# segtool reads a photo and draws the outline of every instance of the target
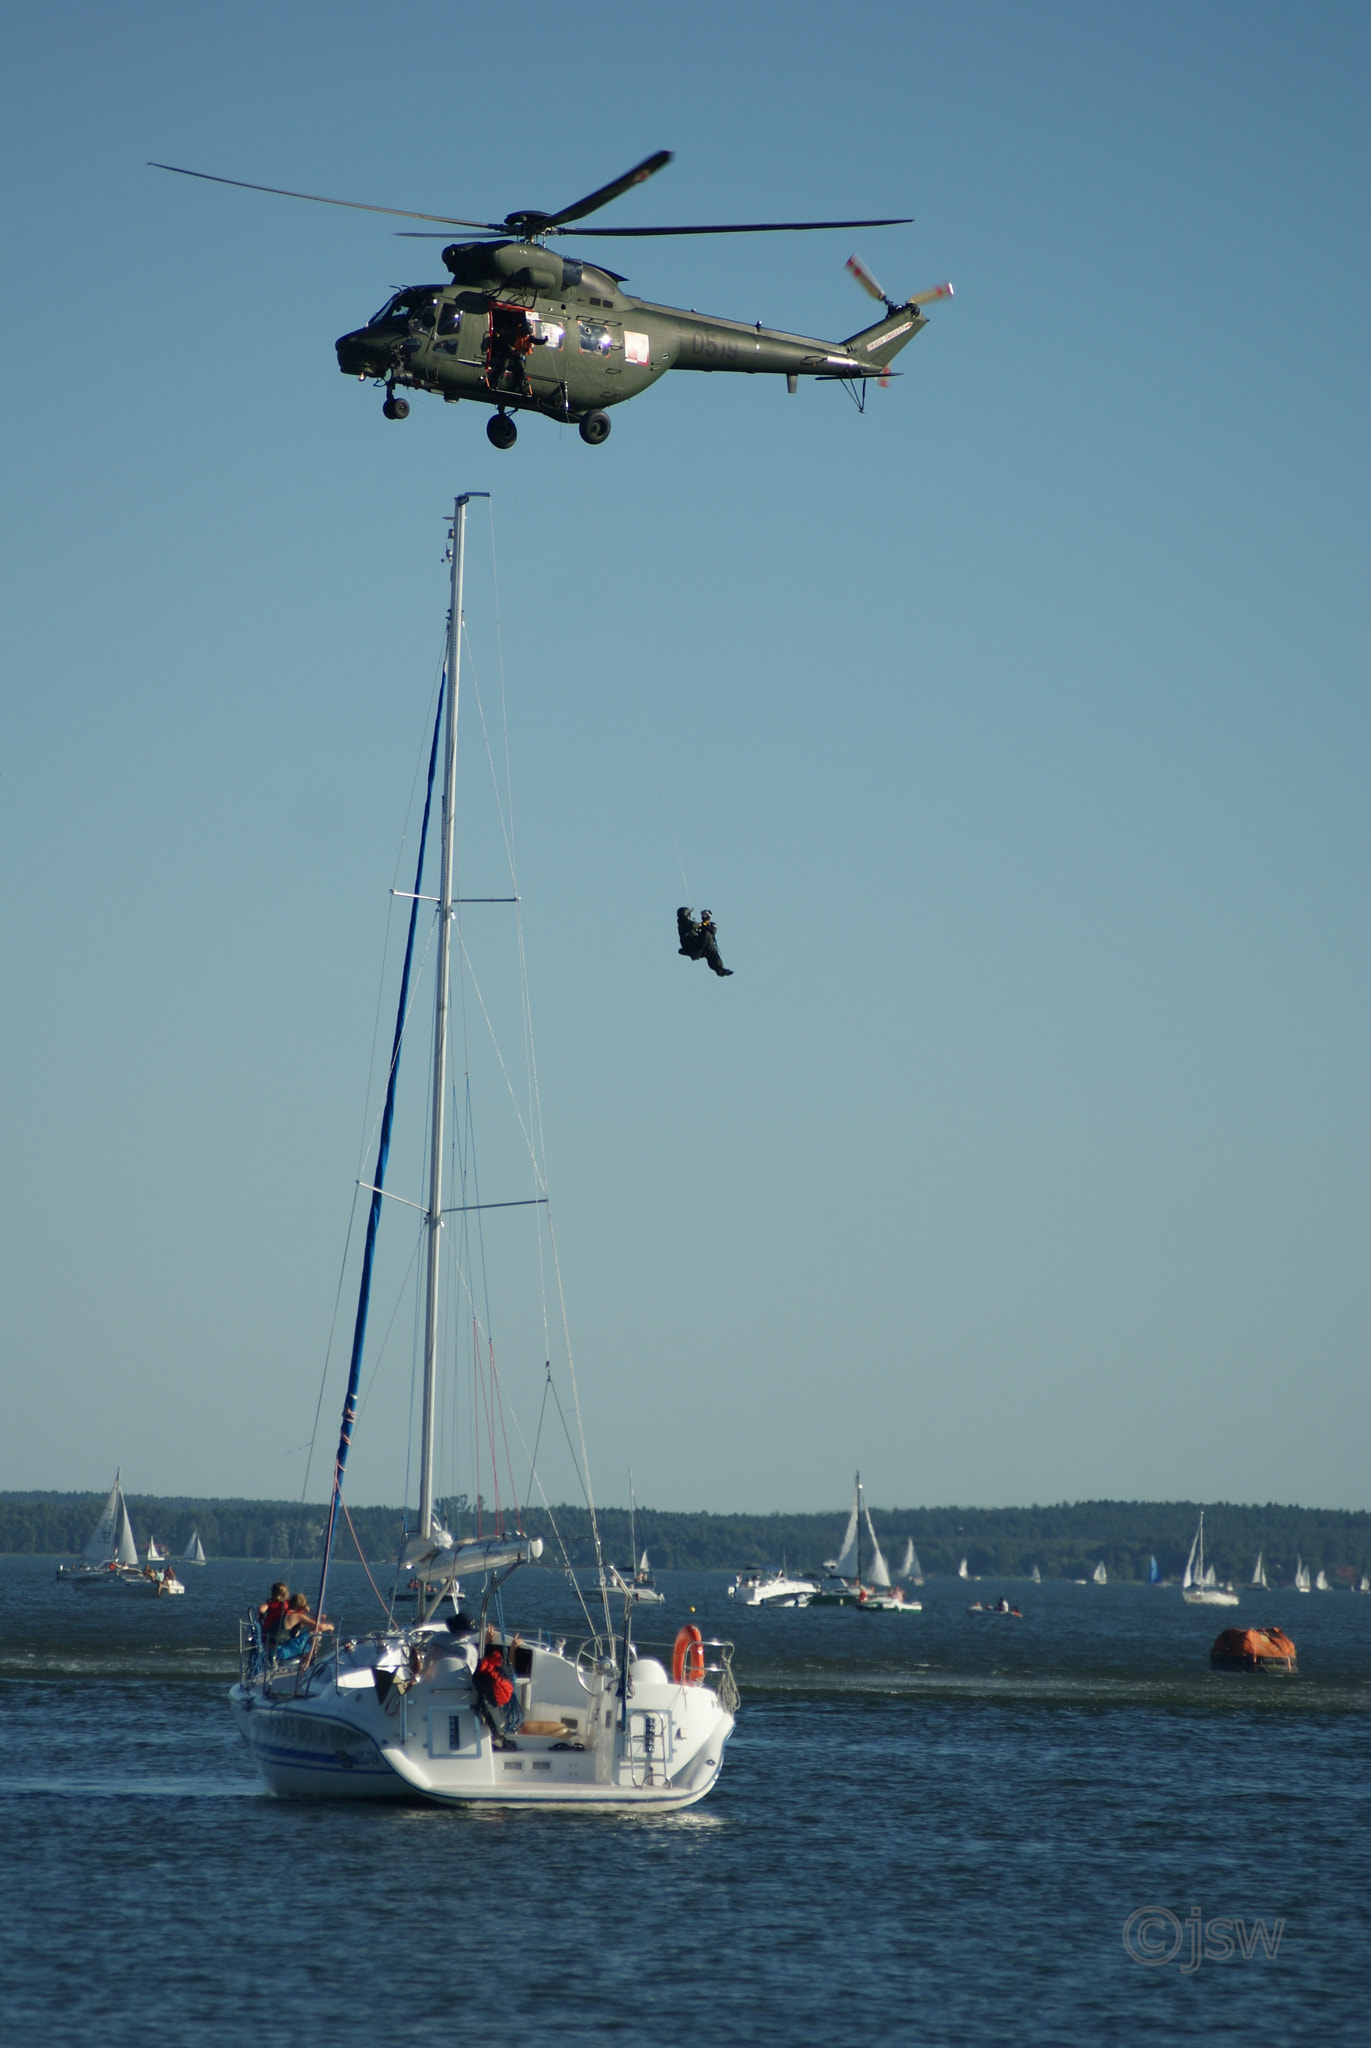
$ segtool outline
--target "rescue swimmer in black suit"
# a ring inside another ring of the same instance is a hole
[[[677,916],[680,954],[690,959],[705,960],[717,976],[729,976],[734,972],[723,965],[717,947],[717,928],[708,909],[702,911],[700,920],[696,923],[690,906],[678,907]]]

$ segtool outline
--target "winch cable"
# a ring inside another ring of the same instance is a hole
[[[644,743],[656,782],[664,816],[687,902],[693,902],[670,805],[659,752],[648,722],[644,692],[639,677],[639,666],[631,655],[621,612],[617,603],[615,583],[609,572],[608,556],[595,512],[587,482],[582,452],[579,446],[574,450],[583,500],[598,554],[608,609],[623,650],[625,672],[631,677],[644,739]]]

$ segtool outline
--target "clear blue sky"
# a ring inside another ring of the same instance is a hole
[[[172,1491],[291,1495],[300,1484],[356,1168],[386,906],[445,608],[440,517],[457,489],[491,489],[531,975],[554,1196],[598,1492],[673,1507],[801,1508],[841,1503],[858,1463],[876,1501],[988,1503],[1187,1495],[1367,1506],[1367,331],[1368,16],[1363,6],[903,6],[866,21],[830,8],[439,6],[387,22],[370,7],[61,5],[11,12],[3,33],[5,264],[3,1175],[0,1484]],[[674,375],[618,414],[603,450],[537,421],[496,456],[477,409],[419,399],[402,427],[334,367],[331,344],[400,284],[440,274],[435,245],[395,242],[385,220],[166,178],[149,157],[286,186],[475,217],[568,201],[660,146],[677,161],[613,217],[635,222],[911,213],[916,225],[878,233],[603,245],[641,294],[836,339],[868,317],[842,263],[855,246],[893,291],[954,279],[957,291],[859,418],[840,389]],[[355,1454],[358,1500],[400,1497],[409,1354],[382,1379]],[[677,960],[675,829],[693,900],[716,911],[731,983]]]

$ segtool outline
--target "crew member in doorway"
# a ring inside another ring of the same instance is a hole
[[[702,910],[700,921],[695,921],[690,906],[681,906],[677,912],[680,955],[693,959],[704,959],[717,976],[729,976],[734,972],[723,965],[717,948],[717,928],[708,909]]]

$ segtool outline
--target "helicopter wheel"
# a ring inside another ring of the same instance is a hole
[[[584,416],[579,423],[579,431],[582,439],[588,444],[594,446],[601,445],[609,436],[611,429],[611,421],[604,411],[595,410]]]
[[[486,431],[488,438],[494,447],[504,450],[513,446],[517,439],[517,429],[515,421],[504,413],[497,413],[487,423]]]
[[[390,420],[404,420],[409,416],[410,408],[409,403],[404,398],[395,396],[393,392],[387,395],[382,408],[384,417]]]

